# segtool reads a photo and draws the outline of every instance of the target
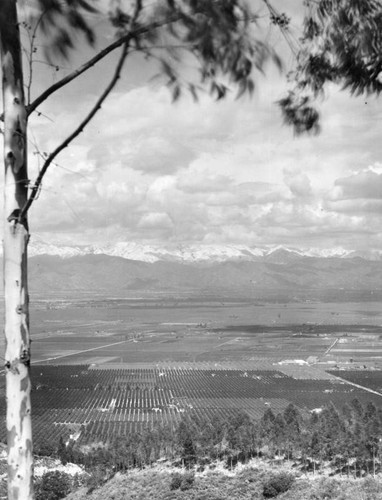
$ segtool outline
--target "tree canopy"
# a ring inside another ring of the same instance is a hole
[[[280,103],[286,121],[294,126],[297,133],[319,130],[319,114],[314,106],[314,101],[324,95],[326,85],[332,83],[356,96],[362,94],[379,94],[382,89],[382,3],[378,0],[307,0],[302,33],[296,57],[296,67],[291,76],[293,88]]]

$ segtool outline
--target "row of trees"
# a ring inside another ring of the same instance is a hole
[[[363,474],[374,474],[381,469],[382,455],[382,409],[377,409],[373,402],[363,405],[356,399],[339,411],[333,404],[318,411],[303,414],[298,408],[291,404],[281,413],[276,414],[269,408],[260,420],[254,421],[242,410],[225,418],[217,412],[212,417],[201,416],[194,412],[184,415],[178,423],[170,424],[159,424],[125,436],[118,436],[112,442],[86,449],[73,442],[66,445],[60,440],[57,453],[63,463],[72,462],[83,464],[88,469],[101,466],[106,470],[122,470],[149,465],[160,459],[168,459],[185,466],[197,464],[201,466],[215,460],[226,460],[227,466],[232,467],[239,461],[246,461],[254,456],[277,460],[294,460],[303,470],[312,471],[330,465],[338,473],[352,474],[356,476]]]

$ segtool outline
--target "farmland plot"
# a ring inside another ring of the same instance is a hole
[[[39,444],[48,441],[57,444],[61,435],[66,441],[70,436],[82,443],[105,441],[134,429],[160,422],[167,423],[176,421],[186,412],[195,412],[201,415],[212,415],[216,412],[225,415],[244,409],[252,418],[260,418],[266,409],[271,408],[275,413],[284,410],[291,401],[304,412],[332,402],[340,406],[356,397],[363,402],[373,400],[378,406],[382,406],[382,396],[371,394],[328,375],[318,378],[316,370],[311,376],[309,367],[304,367],[307,377],[302,379],[301,366],[296,379],[289,368],[289,375],[278,369],[252,369],[234,368],[230,364],[202,369],[202,364],[178,363],[148,368],[129,368],[99,369],[85,365],[32,365],[33,392],[32,396],[35,442]],[[5,440],[5,400],[2,392],[0,404],[1,423],[0,438]]]
[[[65,440],[71,436],[82,442],[106,440],[112,436],[158,422],[169,422],[179,419],[186,411],[212,415],[215,411],[225,415],[241,409],[258,419],[268,407],[277,412],[283,410],[291,401],[304,411],[319,407],[332,401],[340,406],[356,397],[364,402],[373,400],[380,408],[382,397],[364,391],[319,370],[305,365],[274,364],[287,359],[307,360],[312,355],[323,361],[349,361],[349,356],[368,361],[373,360],[382,344],[380,303],[291,303],[285,304],[200,298],[196,300],[160,298],[112,299],[71,297],[47,301],[35,301],[32,308],[33,322],[33,392],[32,397],[35,440],[37,444],[47,440],[56,443],[61,435]],[[0,439],[5,440],[4,416],[5,412],[4,380],[0,378]],[[0,357],[4,344],[0,341]],[[360,385],[368,386],[365,380]]]
[[[288,358],[306,359],[310,356],[323,357],[333,360],[345,361],[354,356],[354,352],[340,354],[339,349],[346,349],[347,345],[337,344],[330,354],[324,355],[335,339],[345,338],[357,341],[348,346],[354,347],[371,333],[377,343],[374,347],[382,349],[382,341],[377,340],[382,334],[380,304],[375,302],[355,303],[338,303],[301,302],[279,303],[261,302],[252,298],[236,300],[228,297],[168,297],[104,298],[89,294],[88,296],[68,297],[58,297],[47,300],[35,298],[31,305],[33,352],[34,363],[50,360],[57,364],[123,363],[136,363],[220,361],[230,361],[270,359],[273,363]],[[369,357],[378,364],[376,353],[359,351],[358,355],[364,360]],[[4,344],[0,339],[0,356],[4,357]]]
[[[382,394],[382,370],[349,370],[331,370],[327,372],[331,374],[353,383],[369,388],[373,390]]]

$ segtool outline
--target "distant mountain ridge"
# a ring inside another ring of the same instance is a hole
[[[59,247],[43,245],[32,245],[30,250],[29,271],[31,292],[46,296],[56,292],[71,295],[75,293],[92,293],[105,296],[142,297],[232,297],[244,297],[248,299],[291,300],[347,301],[382,300],[382,260],[367,260],[354,253],[336,250],[317,256],[312,253],[280,247],[269,249],[256,249],[243,246],[189,246],[172,249],[143,245],[121,243],[104,247]]]
[[[382,251],[371,250],[367,252],[360,252],[344,249],[339,247],[328,249],[298,249],[279,246],[269,248],[253,247],[242,245],[199,245],[195,244],[189,245],[165,246],[142,244],[131,242],[122,242],[100,246],[60,246],[37,242],[32,240],[29,249],[29,256],[48,255],[56,256],[64,259],[88,255],[105,255],[143,262],[152,263],[162,261],[166,262],[201,263],[218,263],[230,261],[254,261],[277,262],[281,263],[303,257],[332,258],[353,258],[358,257],[368,260],[382,260]]]
[[[305,250],[293,249],[280,246],[272,248],[257,248],[240,245],[195,245],[164,247],[134,243],[120,243],[103,246],[56,246],[34,241],[29,248],[29,272],[31,293],[46,296],[57,293],[70,296],[75,293],[125,297],[224,297],[284,301],[304,301],[308,300],[357,302],[362,301],[382,301],[382,258],[379,252],[362,254],[341,249],[319,250],[313,249]]]

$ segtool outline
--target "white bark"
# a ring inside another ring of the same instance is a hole
[[[5,354],[7,413],[8,472],[8,500],[29,500],[34,498],[33,489],[33,460],[32,447],[30,361],[29,312],[27,278],[27,261],[28,227],[26,218],[19,220],[18,215],[26,202],[28,193],[27,180],[26,123],[26,114],[24,98],[20,42],[16,6],[16,0],[1,0],[0,17],[0,35],[3,97],[4,109],[4,167],[5,171],[4,212],[4,281],[5,307],[5,331],[6,349]]]

